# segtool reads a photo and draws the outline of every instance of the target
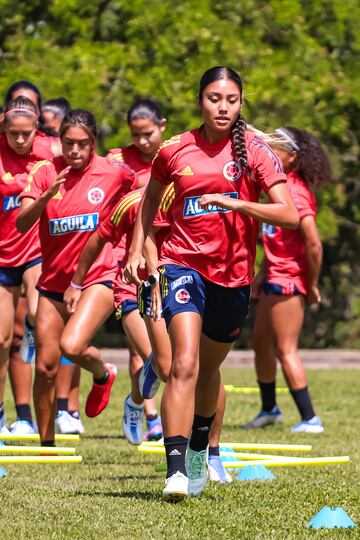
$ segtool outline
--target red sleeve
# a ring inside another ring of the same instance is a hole
[[[169,169],[169,160],[172,153],[171,149],[166,147],[161,148],[156,156],[153,161],[152,166],[151,173],[151,177],[155,179],[159,182],[164,185],[169,185],[172,181],[171,177],[171,173]]]
[[[44,193],[55,179],[57,175],[53,163],[49,161],[41,161],[36,164],[29,173],[25,187],[23,191],[20,195],[20,199],[28,197],[36,200]]]
[[[258,182],[262,189],[266,192],[275,184],[281,182],[286,182],[287,178],[284,172],[282,164],[279,159],[267,144],[258,137],[253,137],[249,143],[249,150],[248,163],[253,172],[256,182]]]
[[[169,227],[170,225],[170,221],[169,217],[167,213],[160,209],[159,209],[154,219],[153,223],[153,227],[156,228],[162,228]]]
[[[309,187],[303,184],[296,183],[296,185],[292,185],[290,188],[291,193],[298,211],[300,219],[304,218],[304,217],[309,215],[315,217],[316,215],[316,198],[314,194]]]
[[[137,212],[138,206],[141,199],[141,195],[138,191],[137,193],[128,194],[122,198],[115,208],[107,216],[99,225],[97,230],[101,238],[112,243],[114,247],[119,244],[123,235],[133,230]]]

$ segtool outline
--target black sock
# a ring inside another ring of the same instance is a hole
[[[29,422],[32,423],[32,415],[31,411],[30,406],[29,404],[16,404],[16,408],[17,418],[19,420],[24,420]]]
[[[2,402],[0,405],[0,418],[2,418],[3,417],[5,413],[4,412],[4,406]]]
[[[209,446],[209,456],[218,456],[220,455],[220,451],[219,446],[217,446],[213,447]]]
[[[164,438],[164,444],[166,453],[167,467],[167,478],[178,471],[187,476],[185,465],[185,457],[188,439],[180,435],[176,436]]]
[[[67,411],[68,409],[68,398],[57,398],[57,410],[60,411]]]
[[[262,404],[262,409],[267,412],[269,412],[273,409],[276,404],[276,391],[275,387],[276,385],[275,381],[268,383],[263,383],[258,380],[258,384],[260,389]]]
[[[70,411],[69,409],[68,413],[74,418],[78,419],[80,418],[80,414],[78,410],[76,410]]]
[[[101,378],[93,378],[95,384],[97,384],[101,385],[106,383],[110,375],[110,372],[108,371],[106,371],[105,375]]]
[[[315,411],[314,411],[310,395],[307,386],[306,388],[295,390],[289,390],[292,396],[299,411],[302,420],[309,420],[315,416]]]
[[[46,441],[41,441],[41,446],[44,447],[55,447],[55,441],[53,440],[48,440]]]
[[[158,418],[158,414],[150,414],[146,416],[146,420],[149,421],[153,421],[157,419]]]
[[[192,450],[197,451],[201,451],[206,449],[208,445],[209,438],[209,434],[211,427],[213,421],[215,417],[215,413],[212,417],[203,417],[195,414],[192,429],[189,445]]]

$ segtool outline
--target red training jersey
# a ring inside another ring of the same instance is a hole
[[[51,141],[46,137],[36,133],[33,143],[31,153],[26,155],[19,155],[7,144],[6,134],[0,134],[0,228],[1,232],[0,239],[0,267],[16,267],[21,266],[41,256],[38,234],[38,222],[23,235],[16,229],[16,219],[20,209],[20,195],[26,183],[28,174],[36,162],[52,158]]]
[[[252,178],[247,173],[235,159],[231,138],[227,137],[218,143],[211,143],[201,136],[200,130],[196,129],[176,136],[163,143],[153,163],[151,176],[164,185],[173,183],[173,200],[171,212],[171,231],[162,246],[160,264],[173,264],[187,266],[196,270],[206,279],[221,286],[238,287],[252,283],[258,231],[258,220],[240,213],[222,209],[214,205],[207,211],[199,206],[198,202],[202,195],[210,193],[220,193],[231,198],[257,202],[261,191],[267,192],[271,187],[280,182],[287,182],[281,163],[269,147],[253,133],[246,132],[245,138],[247,153],[247,162],[252,170]]]
[[[97,228],[100,220],[104,218],[122,196],[132,187],[134,180],[133,172],[125,166],[115,170],[105,158],[93,155],[87,167],[81,171],[71,170],[57,193],[47,204],[41,215],[39,231],[43,259],[42,272],[38,284],[43,289],[54,292],[64,292],[68,287],[82,251],[88,239]],[[32,169],[21,198],[31,198],[36,199],[52,185],[56,177],[66,166],[64,159],[60,157],[53,160],[40,162]],[[116,262],[112,249],[110,245],[104,247],[100,255],[88,273],[84,283],[84,287],[103,281],[112,281],[116,271]]]
[[[267,264],[267,281],[271,283],[282,285],[288,290],[293,290],[295,286],[301,294],[307,294],[307,281],[308,267],[305,249],[304,239],[299,229],[291,230],[263,223],[263,234],[262,234],[266,260]],[[315,195],[309,185],[300,177],[296,171],[292,171],[287,175],[289,188],[301,219],[309,215],[315,217],[317,208]]]
[[[109,150],[107,157],[113,164],[118,163],[125,163],[135,172],[137,181],[137,188],[144,186],[148,183],[150,178],[152,161],[144,160],[141,155],[140,151],[138,149],[135,145],[131,145],[123,148],[117,148]]]

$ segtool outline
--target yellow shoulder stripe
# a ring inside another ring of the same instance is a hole
[[[119,203],[114,212],[111,218],[111,222],[115,225],[119,224],[125,212],[133,205],[140,201],[142,197],[141,193],[137,192],[137,193],[130,194],[130,195],[126,197]]]
[[[31,189],[31,184],[33,180],[33,178],[36,173],[41,167],[51,164],[51,162],[47,160],[44,160],[37,162],[33,167],[30,172],[27,179],[27,183],[25,187],[24,192],[29,192]]]
[[[175,197],[175,193],[174,184],[173,181],[167,188],[164,193],[161,200],[160,205],[160,209],[166,212],[168,211]]]

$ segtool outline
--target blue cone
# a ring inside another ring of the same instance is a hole
[[[4,442],[0,440],[0,446],[4,446],[6,444]]]
[[[7,475],[7,473],[5,469],[1,467],[0,468],[0,478],[8,476]]]
[[[225,447],[220,446],[219,449],[222,452],[234,453],[236,451],[233,448]]]
[[[241,471],[236,477],[239,480],[245,481],[246,480],[272,480],[276,478],[265,466],[260,464],[255,466],[253,465],[249,465],[243,469]]]
[[[332,509],[327,506],[325,506],[308,522],[308,526],[316,529],[323,528],[351,528],[356,526],[352,520],[342,508],[336,507]]]

